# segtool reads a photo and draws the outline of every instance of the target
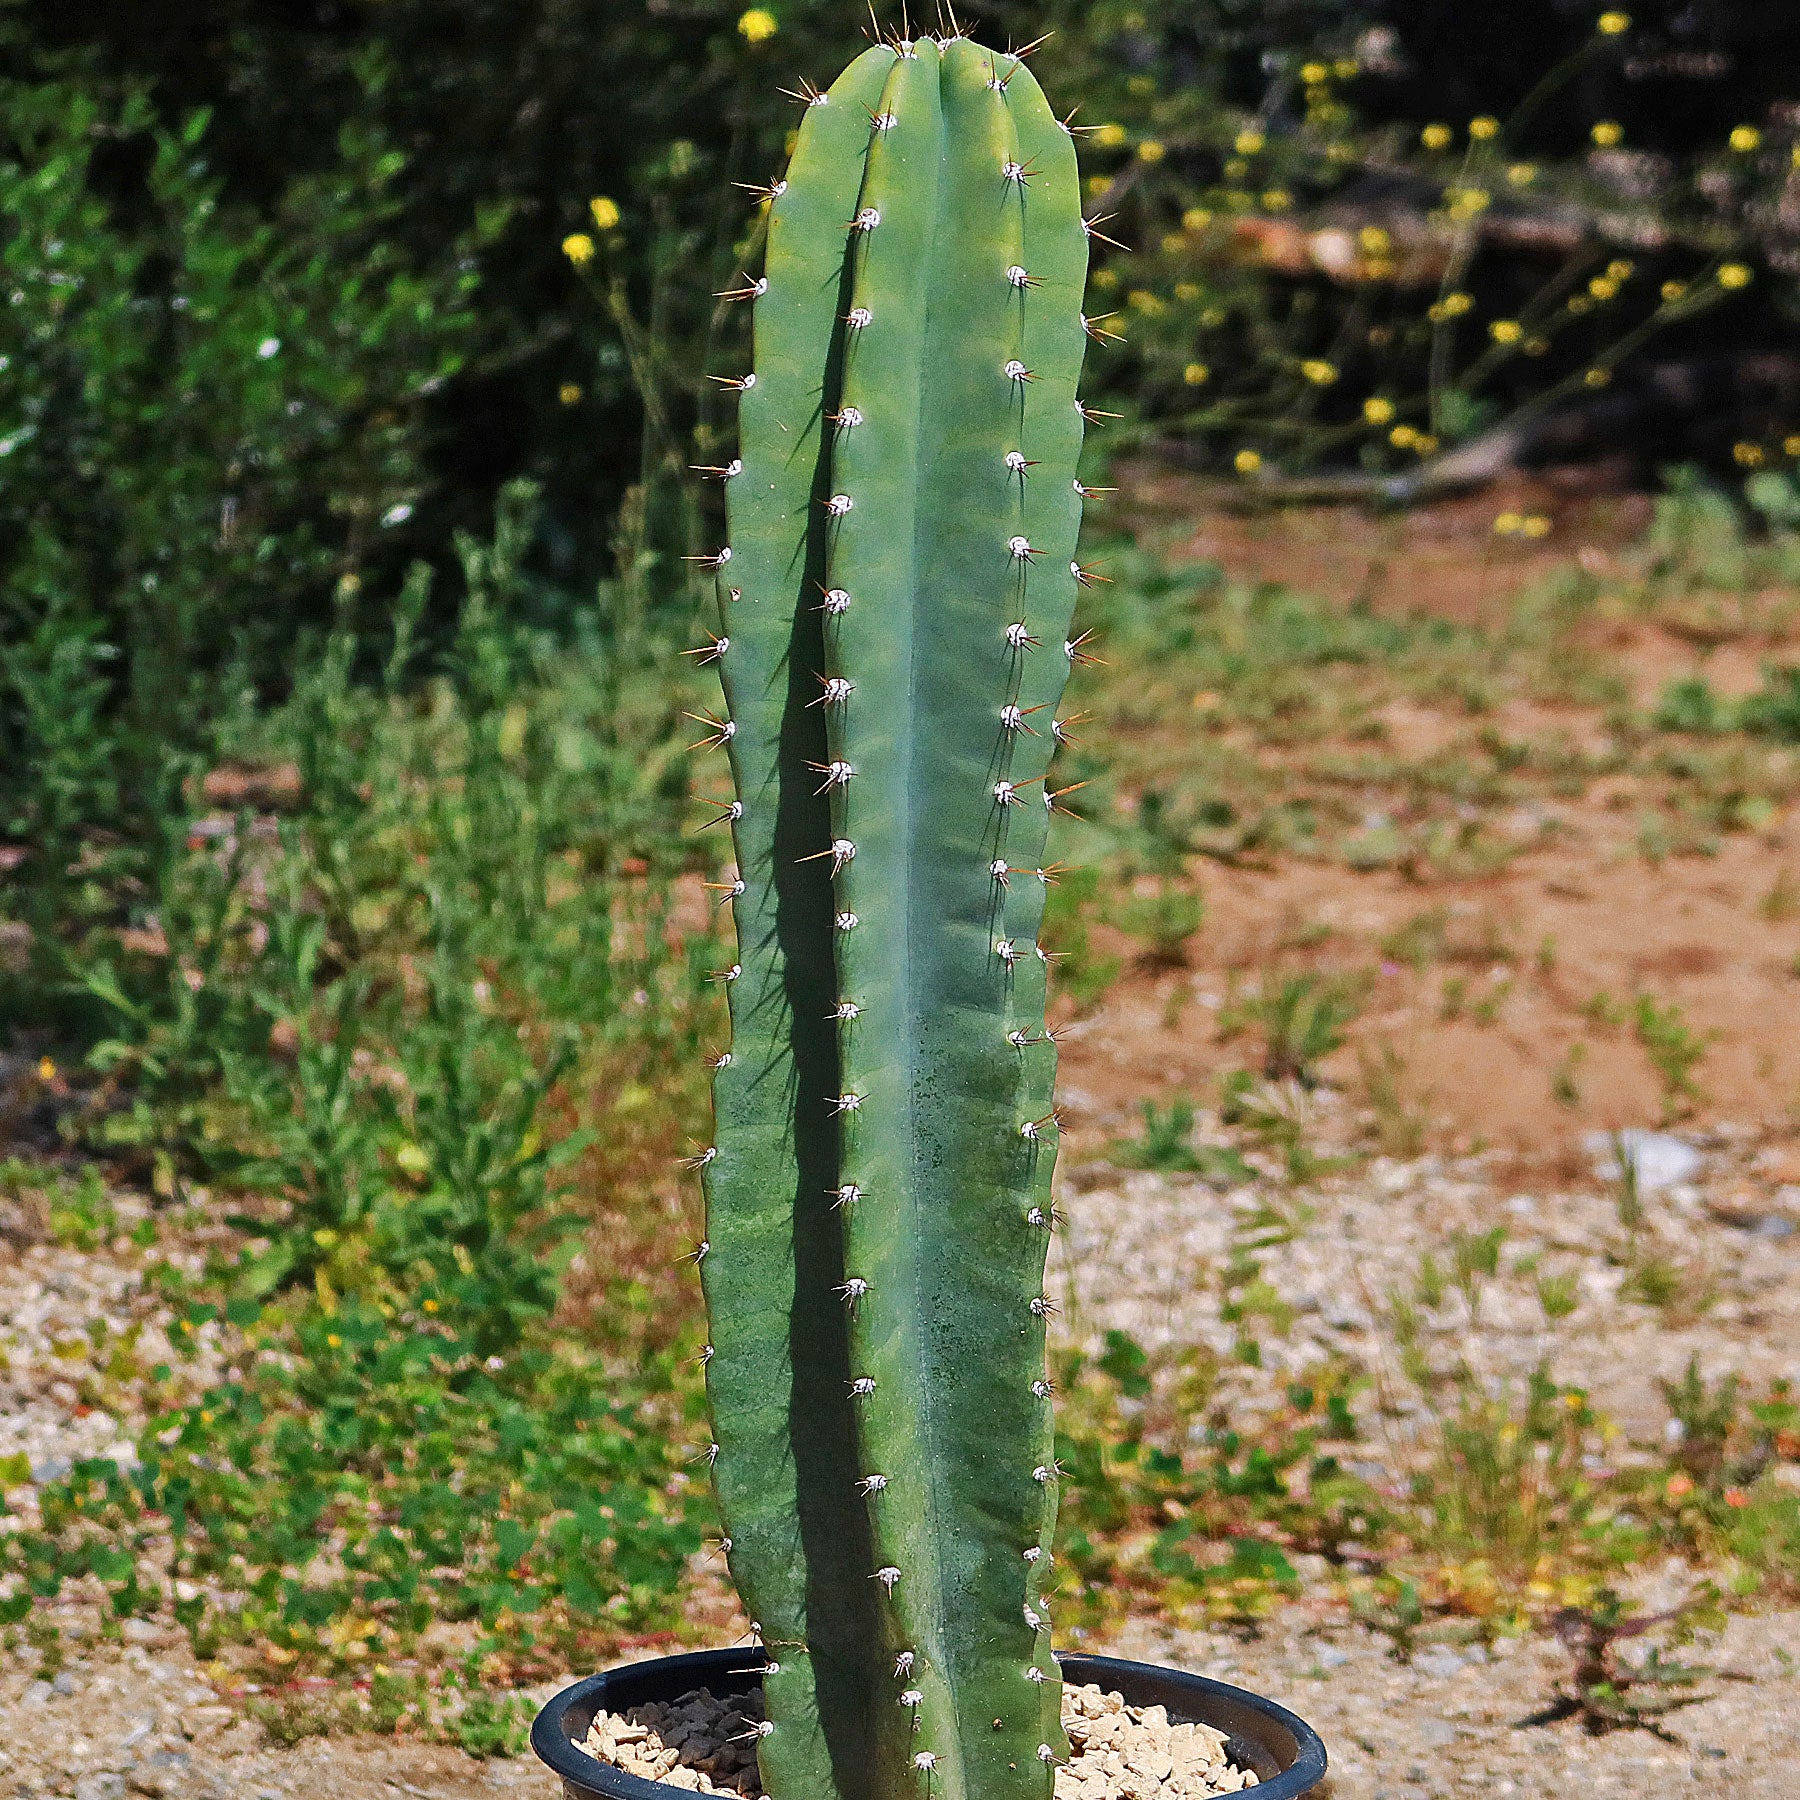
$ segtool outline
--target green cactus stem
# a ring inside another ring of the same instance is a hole
[[[773,1800],[860,1796],[1046,1800],[1064,1746],[1045,1592],[1056,1489],[1042,1291],[1056,1138],[1040,925],[1056,708],[1071,662],[1082,413],[1077,400],[1087,250],[1072,141],[1019,61],[958,37],[876,46],[808,106],[788,174],[774,189],[765,270],[755,292],[755,375],[742,394],[739,458],[731,467],[719,637],[739,874],[731,1049],[715,1076],[716,1142],[704,1155],[714,1474],[734,1577],[773,1661],[760,1763]]]

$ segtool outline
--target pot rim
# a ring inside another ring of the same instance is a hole
[[[760,1644],[735,1649],[704,1651],[619,1665],[566,1687],[542,1708],[533,1723],[530,1747],[554,1773],[585,1791],[617,1800],[665,1800],[688,1791],[638,1776],[588,1754],[577,1741],[610,1697],[629,1706],[654,1697],[676,1696],[714,1681],[734,1680],[741,1692],[761,1670],[766,1656]],[[1327,1752],[1317,1732],[1292,1711],[1252,1691],[1171,1667],[1079,1652],[1055,1652],[1065,1679],[1124,1693],[1131,1704],[1164,1704],[1177,1714],[1204,1711],[1181,1701],[1212,1702],[1216,1715],[1250,1717],[1292,1738],[1296,1754],[1287,1768],[1261,1778],[1255,1790],[1260,1800],[1295,1800],[1313,1788],[1326,1772]],[[1133,1699],[1129,1690],[1154,1686],[1170,1689],[1145,1702]],[[570,1726],[570,1714],[586,1709],[578,1729]]]

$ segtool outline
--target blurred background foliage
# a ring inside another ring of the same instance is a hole
[[[754,255],[756,211],[742,191],[780,166],[798,79],[826,80],[864,41],[866,21],[843,0],[744,9],[700,0],[445,6],[426,1],[60,6],[11,0],[0,11],[0,238],[11,302],[0,315],[5,766],[0,827],[16,838],[56,832],[72,811],[123,822],[151,799],[170,741],[196,746],[219,711],[282,686],[295,633],[328,620],[376,623],[417,557],[443,571],[441,619],[454,615],[454,532],[485,529],[503,484],[525,476],[541,489],[536,622],[561,629],[600,579],[623,574],[660,602],[684,593],[678,559],[701,533],[683,465],[712,448],[723,421],[705,376],[741,366],[746,318],[712,299]],[[1800,22],[1782,5],[1658,1],[1629,15],[1567,0],[1467,9],[1376,0],[1034,5],[965,6],[963,22],[995,42],[1046,36],[1036,67],[1077,116],[1095,209],[1117,214],[1090,306],[1125,337],[1094,362],[1128,431],[1207,465],[1260,476],[1330,463],[1400,471],[1526,406],[1628,377],[1639,351],[1696,356],[1778,343],[1790,329],[1800,202],[1796,115],[1781,74],[1800,56]],[[1717,459],[1759,433],[1733,389],[1700,453]],[[122,724],[118,744],[79,725],[97,708]],[[19,788],[25,764],[52,765],[56,779]]]

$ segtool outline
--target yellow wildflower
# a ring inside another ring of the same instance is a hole
[[[1208,209],[1197,207],[1186,209],[1182,216],[1182,224],[1188,231],[1198,231],[1206,229],[1212,222],[1212,214]]]
[[[1193,302],[1199,298],[1202,291],[1198,284],[1191,282],[1178,282],[1173,289],[1174,296],[1177,300],[1186,303]]]
[[[1588,368],[1583,377],[1584,383],[1589,389],[1598,389],[1609,385],[1612,378],[1610,370],[1599,366]]]
[[[1717,272],[1717,278],[1721,286],[1729,290],[1737,290],[1749,285],[1753,277],[1751,269],[1747,266],[1739,263],[1728,263],[1721,266]]]
[[[1517,534],[1524,526],[1523,516],[1515,512],[1509,511],[1500,514],[1494,519],[1492,528],[1495,534],[1505,536]]]
[[[617,228],[621,221],[621,210],[616,201],[607,196],[597,196],[590,200],[589,209],[597,228],[604,233]]]
[[[1116,122],[1105,122],[1098,126],[1093,133],[1094,142],[1099,146],[1105,148],[1116,148],[1126,141],[1127,134],[1123,125]]]
[[[1301,371],[1307,380],[1315,385],[1326,386],[1334,384],[1338,378],[1338,370],[1331,362],[1321,359],[1309,359],[1301,363]]]
[[[1745,154],[1753,152],[1762,145],[1762,133],[1757,127],[1746,125],[1740,125],[1732,130],[1728,140],[1730,148],[1735,152]]]
[[[38,1079],[45,1084],[55,1080],[57,1073],[57,1067],[53,1059],[46,1055],[41,1057],[37,1066]]]
[[[564,238],[561,248],[572,264],[578,268],[585,266],[595,255],[595,245],[593,239],[584,233],[574,233]]]
[[[1489,328],[1490,336],[1498,343],[1504,345],[1517,344],[1523,337],[1523,328],[1516,320],[1504,319],[1492,322]]]
[[[1790,457],[1800,457],[1800,435],[1791,435],[1783,439],[1783,453]]]
[[[1597,23],[1600,33],[1611,36],[1621,35],[1629,29],[1631,22],[1629,15],[1621,11],[1614,10],[1602,14]]]
[[[1521,187],[1530,185],[1535,179],[1537,172],[1536,166],[1528,162],[1521,162],[1510,166],[1507,171],[1507,179],[1512,185]]]
[[[1330,72],[1326,64],[1314,61],[1303,65],[1300,71],[1302,81],[1309,85],[1317,85],[1327,80]]]
[[[1262,132],[1254,129],[1245,129],[1238,134],[1234,142],[1234,148],[1240,156],[1248,157],[1257,154],[1265,147],[1266,139]]]
[[[775,35],[779,28],[777,18],[765,8],[752,8],[742,14],[737,23],[737,31],[750,44],[760,43]]]
[[[1359,245],[1363,252],[1370,256],[1384,256],[1391,248],[1391,239],[1389,233],[1381,227],[1372,225],[1361,228],[1358,234]]]
[[[1353,58],[1339,58],[1334,61],[1333,72],[1339,79],[1346,80],[1353,78],[1359,71],[1359,66]]]
[[[1616,259],[1607,265],[1606,276],[1615,282],[1622,283],[1630,278],[1636,267],[1631,261],[1624,259]]]
[[[341,1347],[343,1341],[340,1335],[336,1333],[328,1333],[326,1338],[327,1346],[334,1349]]]
[[[1449,126],[1441,123],[1430,123],[1421,130],[1421,142],[1425,148],[1435,151],[1447,148],[1453,140],[1453,134]]]
[[[1292,205],[1292,196],[1287,190],[1277,188],[1265,191],[1261,197],[1261,203],[1266,210],[1273,212],[1285,211]]]
[[[1376,396],[1365,399],[1362,410],[1365,420],[1372,425],[1384,425],[1393,419],[1395,410],[1391,401],[1383,397]]]
[[[1250,449],[1239,450],[1234,459],[1234,466],[1238,473],[1248,476],[1257,472],[1262,467],[1262,459],[1258,452]]]
[[[1090,192],[1097,193],[1104,192],[1110,185],[1111,178],[1103,174],[1094,174],[1087,179],[1087,186]]]
[[[1499,131],[1499,122],[1491,116],[1480,116],[1471,120],[1468,129],[1470,139],[1477,141],[1487,141],[1497,136]]]
[[[1588,285],[1588,290],[1595,300],[1604,302],[1614,298],[1618,291],[1618,283],[1606,276],[1592,278]]]
[[[1618,122],[1609,120],[1596,123],[1591,130],[1592,142],[1601,147],[1613,147],[1622,142],[1624,134],[1623,128]]]
[[[1389,441],[1394,447],[1402,449],[1410,448],[1418,442],[1420,435],[1415,428],[1402,424],[1394,427],[1389,434]]]
[[[1118,285],[1119,279],[1117,271],[1109,267],[1103,267],[1093,272],[1091,283],[1095,288],[1110,289]]]
[[[1684,297],[1687,291],[1687,287],[1685,283],[1671,279],[1663,284],[1661,290],[1661,297],[1665,303],[1673,303]]]
[[[1529,515],[1522,520],[1522,533],[1529,538],[1541,538],[1548,535],[1552,524],[1548,517],[1541,515]]]
[[[558,395],[559,402],[565,406],[572,406],[580,402],[583,396],[583,390],[578,384],[571,382],[566,382],[559,386]]]
[[[1179,251],[1185,247],[1185,237],[1178,232],[1165,233],[1161,240],[1161,247],[1165,252],[1172,253]]]
[[[1157,316],[1166,310],[1166,304],[1161,297],[1148,290],[1131,290],[1127,297],[1127,305],[1150,316]]]
[[[1183,372],[1183,379],[1186,384],[1192,386],[1204,385],[1210,378],[1210,367],[1203,362],[1189,362]]]
[[[1738,465],[1744,467],[1756,467],[1764,461],[1765,454],[1762,446],[1752,442],[1739,442],[1733,446],[1733,456]]]
[[[422,1302],[423,1310],[429,1313],[436,1313],[439,1309],[439,1302],[433,1298],[428,1298]]]
[[[1139,160],[1149,164],[1160,162],[1166,154],[1166,146],[1158,140],[1146,139],[1139,143],[1136,154]]]
[[[1428,308],[1428,317],[1434,322],[1455,318],[1471,310],[1474,304],[1471,296],[1465,292],[1453,291]]]

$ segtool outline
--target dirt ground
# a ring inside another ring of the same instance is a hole
[[[1322,1067],[1334,1085],[1355,1089],[1361,1052],[1393,1050],[1410,1074],[1410,1096],[1443,1148],[1503,1146],[1538,1159],[1561,1157],[1584,1133],[1659,1122],[1660,1082],[1620,1014],[1637,991],[1674,1003],[1706,1043],[1692,1122],[1739,1122],[1781,1134],[1800,1128],[1800,820],[1780,810],[1757,831],[1719,834],[1705,853],[1646,860],[1637,841],[1648,784],[1628,774],[1586,782],[1580,792],[1534,799],[1498,823],[1518,844],[1499,871],[1464,880],[1285,857],[1264,867],[1205,860],[1194,877],[1207,915],[1179,970],[1132,964],[1132,942],[1100,925],[1097,946],[1125,957],[1125,977],[1067,1034],[1063,1093],[1090,1114],[1088,1140],[1120,1127],[1143,1097],[1184,1091],[1203,1102],[1219,1073],[1246,1061],[1245,1044],[1220,1038],[1214,1017],[1258,970],[1359,967],[1377,974],[1346,1048]],[[1525,478],[1472,497],[1400,515],[1327,508],[1244,515],[1210,509],[1188,528],[1205,491],[1188,476],[1143,472],[1127,476],[1119,523],[1155,527],[1172,557],[1218,562],[1231,577],[1287,583],[1311,594],[1498,629],[1519,596],[1574,566],[1596,579],[1624,578],[1651,511],[1646,496],[1596,496]],[[1794,660],[1784,643],[1748,632],[1724,642],[1669,619],[1598,618],[1588,632],[1647,707],[1671,680],[1700,674],[1727,696],[1754,690],[1769,659]],[[1394,702],[1379,713],[1384,753],[1405,762],[1493,739],[1596,750],[1608,736],[1601,710],[1510,697],[1476,722],[1452,709]],[[1383,946],[1409,923],[1438,913],[1441,944],[1425,968]],[[1547,521],[1543,540],[1496,539],[1492,522],[1508,510]],[[1800,1180],[1800,1136],[1791,1171]]]

